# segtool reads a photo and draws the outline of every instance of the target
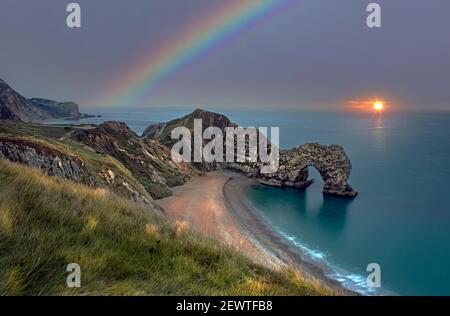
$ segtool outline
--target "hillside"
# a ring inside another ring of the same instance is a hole
[[[97,151],[110,156],[118,160],[138,179],[154,199],[162,198],[171,195],[171,187],[184,184],[189,177],[189,174],[193,172],[188,164],[180,164],[176,163],[172,160],[170,150],[166,147],[157,141],[138,137],[125,123],[117,122],[106,122],[93,128],[85,129],[74,129],[67,137],[79,143],[81,143]]]
[[[275,272],[254,264],[237,253],[205,239],[189,231],[183,223],[170,223],[162,216],[128,200],[115,195],[104,189],[91,188],[55,177],[49,177],[37,170],[0,160],[0,281],[0,295],[217,295],[325,295],[338,294],[292,271]],[[66,286],[66,265],[73,262],[81,265],[82,287],[71,289]]]
[[[54,175],[92,186],[106,187],[123,196],[152,205],[151,200],[168,196],[172,194],[171,187],[184,184],[195,171],[187,164],[179,164],[172,161],[169,149],[157,141],[140,138],[123,123],[119,122],[106,122],[98,126],[90,125],[75,126],[71,125],[50,125],[34,124],[2,120],[0,124],[0,157],[16,162],[39,168],[49,175]]]
[[[48,175],[55,176],[97,188],[107,188],[124,197],[129,198],[150,208],[155,208],[152,197],[130,171],[114,158],[95,151],[91,148],[82,144],[66,139],[53,137],[67,133],[70,128],[36,126],[22,123],[14,125],[3,122],[0,125],[0,159],[5,159],[39,169]]]
[[[169,121],[149,126],[143,133],[143,138],[157,140],[168,147],[173,146],[178,140],[171,140],[171,132],[174,128],[182,126],[188,128],[193,134],[194,126],[194,119],[202,119],[203,131],[208,127],[215,126],[213,127],[218,127],[224,132],[226,127],[237,127],[237,125],[232,122],[224,115],[200,109],[197,109],[186,116]]]
[[[0,78],[0,119],[6,119],[18,121],[29,122],[55,118],[74,119],[89,117],[89,115],[81,114],[76,103],[70,102],[59,102],[51,100],[34,98],[30,99],[27,99],[12,88],[4,81]]]

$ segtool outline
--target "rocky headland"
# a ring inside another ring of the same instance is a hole
[[[25,122],[35,122],[50,119],[57,119],[78,120],[76,119],[91,117],[90,115],[80,113],[78,105],[73,102],[59,102],[47,99],[35,98],[28,99],[23,96],[10,87],[6,82],[0,79],[0,119],[6,119]]]
[[[306,189],[312,182],[309,178],[308,167],[313,167],[318,170],[324,182],[323,194],[352,198],[358,194],[347,182],[352,168],[350,160],[341,146],[337,145],[321,145],[317,143],[308,143],[289,150],[280,150],[278,172],[267,174],[260,173],[262,163],[253,163],[247,162],[241,163],[233,162],[211,163],[193,164],[198,168],[209,171],[223,169],[237,171],[255,179],[259,182],[267,185],[279,187],[290,187],[300,189]],[[178,140],[173,140],[170,133],[174,128],[182,126],[193,132],[194,119],[201,119],[203,131],[207,128],[213,126],[218,127],[225,136],[227,127],[237,127],[237,125],[221,114],[198,109],[184,117],[167,122],[150,126],[143,132],[143,138],[155,140],[170,147]]]

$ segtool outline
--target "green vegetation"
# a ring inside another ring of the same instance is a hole
[[[157,182],[152,181],[149,179],[145,177],[140,177],[140,180],[142,184],[147,191],[147,192],[151,192],[151,194],[152,198],[156,199],[160,199],[171,196],[172,192],[167,186]]]
[[[26,135],[30,136],[41,137],[58,138],[71,131],[74,128],[70,125],[48,125],[18,122],[14,121],[2,120],[0,122],[0,133],[7,133],[11,135],[15,135],[22,136]]]
[[[68,181],[46,176],[37,170],[0,160],[0,295],[189,295],[330,295],[336,293],[322,286],[315,280],[306,279],[292,270],[275,272],[254,264],[237,253],[191,232],[182,224],[168,222],[163,216],[155,214],[126,199],[117,196],[104,189],[93,189]],[[70,289],[66,285],[66,265],[73,262],[81,266],[81,288]]]
[[[72,140],[77,143],[82,143],[98,152],[111,156],[118,161],[131,172],[134,177],[142,184],[145,189],[154,199],[158,199],[172,195],[171,187],[186,183],[186,176],[172,161],[169,149],[157,142],[140,138],[123,123],[119,122],[107,122],[94,128],[86,129],[74,129],[73,133],[67,134],[64,140]]]
[[[115,175],[115,181],[110,181],[107,186],[120,195],[131,198],[131,194],[129,189],[123,185],[123,181],[129,184],[132,189],[148,200],[152,200],[151,196],[146,189],[122,163],[109,155],[96,151],[90,147],[66,137],[58,138],[42,136],[43,135],[55,134],[56,130],[67,132],[66,127],[57,127],[57,129],[48,125],[9,122],[7,121],[0,121],[0,140],[10,140],[17,143],[25,142],[28,144],[33,144],[33,147],[40,148],[48,152],[51,152],[58,156],[62,155],[83,161],[85,167],[91,175],[96,177],[105,184],[105,179],[104,174],[109,170]]]
[[[181,185],[186,182],[185,176],[175,167],[170,164],[171,160],[170,153],[160,145],[148,140],[142,140],[133,132],[127,129],[123,134],[117,128],[123,127],[119,125],[86,126],[61,125],[51,125],[0,120],[0,135],[12,139],[19,140],[24,139],[30,142],[38,143],[44,147],[59,151],[69,156],[80,158],[92,174],[104,174],[109,169],[122,180],[131,185],[131,187],[148,200],[165,198],[172,195],[171,187]],[[108,186],[116,186],[115,192],[129,197],[130,192],[122,186],[122,181],[116,181]],[[77,132],[86,136],[90,131],[95,135],[100,135],[99,140],[94,142],[90,137],[83,137],[74,140],[73,134]],[[163,182],[158,180],[164,178]]]

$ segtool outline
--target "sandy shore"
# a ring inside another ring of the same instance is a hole
[[[341,288],[337,282],[326,277],[324,268],[314,263],[309,262],[294,246],[289,244],[284,238],[270,227],[261,217],[246,196],[246,189],[255,183],[246,177],[237,173],[221,171],[216,171],[195,177],[185,185],[175,188],[173,196],[156,201],[165,209],[168,216],[174,220],[184,221],[201,233],[239,250],[256,262],[275,269],[288,265],[295,266],[302,272],[319,279],[331,286]]]
[[[166,213],[171,219],[186,222],[194,229],[207,236],[227,245],[238,249],[255,261],[261,264],[274,268],[278,268],[283,263],[274,257],[256,242],[242,229],[233,216],[234,212],[230,212],[226,204],[225,198],[223,193],[225,184],[232,177],[232,173],[220,172],[210,172],[200,176],[196,176],[185,185],[174,188],[174,192],[173,196],[156,201],[158,204],[164,208]]]

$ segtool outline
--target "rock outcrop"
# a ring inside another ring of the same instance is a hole
[[[277,172],[272,174],[260,174],[259,168],[252,168],[249,172],[259,181],[268,185],[282,187],[289,187],[303,189],[309,186],[312,182],[309,178],[308,167],[313,167],[318,170],[324,182],[323,190],[323,194],[347,197],[355,197],[357,194],[347,182],[351,172],[351,163],[344,150],[341,146],[335,145],[326,146],[315,143],[309,143],[293,149],[280,151],[279,167]]]
[[[60,102],[44,99],[27,99],[13,89],[0,78],[0,119],[6,119],[27,122],[31,122],[54,118],[75,119],[89,117],[89,115],[79,113],[78,104],[71,102]]]
[[[18,163],[41,169],[44,173],[92,186],[108,187],[114,192],[148,204],[154,199],[163,198],[172,194],[172,187],[183,184],[194,174],[198,172],[190,164],[173,162],[169,149],[158,141],[140,138],[123,122],[106,122],[100,125],[58,126],[19,122],[5,120],[0,122],[0,157]]]
[[[73,120],[91,117],[94,117],[91,115],[83,114],[79,112],[78,104],[74,102],[59,102],[52,100],[45,99],[39,98],[32,98],[28,100],[31,102],[38,108],[55,118],[61,118],[69,120]]]
[[[131,199],[152,209],[159,209],[152,203],[152,198],[138,181],[123,172],[125,168],[114,162],[110,162],[106,159],[98,165],[89,160],[85,160],[76,156],[74,152],[66,152],[68,148],[60,148],[43,140],[37,140],[33,138],[3,135],[0,135],[0,159],[4,159],[42,170],[46,175],[58,177],[80,183],[93,187],[99,187],[108,188],[120,195]],[[100,157],[91,156],[92,160],[99,161]]]
[[[171,195],[172,193],[170,188],[179,185],[184,184],[189,177],[192,170],[188,164],[180,164],[176,163],[172,160],[170,151],[168,148],[157,141],[138,137],[125,123],[119,122],[106,122],[91,129],[79,129],[75,130],[71,133],[70,138],[78,142],[85,144],[100,153],[106,154],[120,161],[142,184],[151,195],[156,199],[165,197]]]
[[[170,148],[178,140],[171,140],[171,131],[175,128],[181,126],[188,128],[193,134],[194,124],[194,119],[201,119],[202,123],[203,131],[210,126],[219,127],[224,133],[226,127],[237,127],[237,125],[232,122],[224,115],[199,109],[196,109],[195,111],[181,118],[172,120],[168,122],[155,124],[148,127],[143,133],[142,137],[146,139],[151,139],[160,141],[163,144]]]
[[[24,164],[41,170],[46,174],[52,176],[56,176],[77,182],[81,182],[90,186],[99,186],[101,182],[96,175],[90,173],[83,162],[78,158],[69,156],[61,152],[56,149],[52,149],[44,145],[23,139],[16,139],[4,137],[0,137],[0,158],[7,159],[13,162]]]

